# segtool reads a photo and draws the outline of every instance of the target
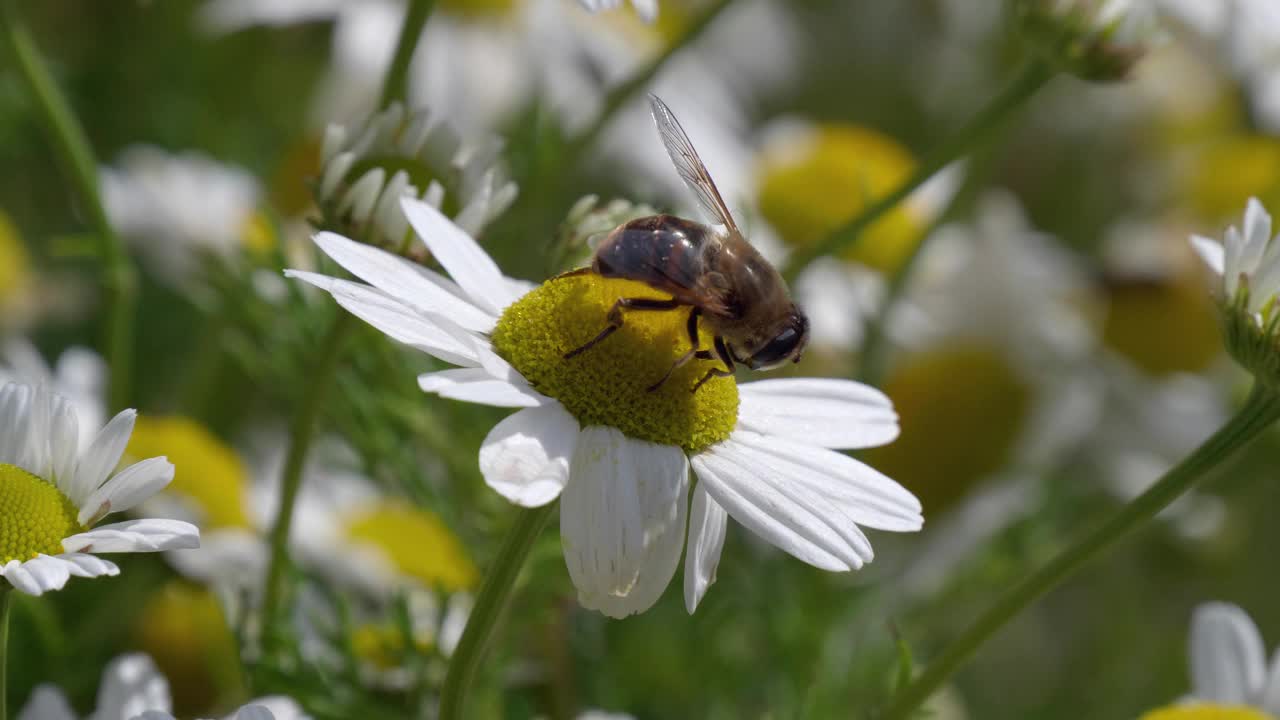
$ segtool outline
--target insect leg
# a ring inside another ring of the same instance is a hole
[[[691,349],[674,361],[674,363],[658,381],[645,389],[649,392],[654,392],[669,379],[675,370],[681,367],[700,353],[699,347],[698,320],[702,309],[694,305],[690,311],[687,326],[688,335],[691,345]],[[705,359],[710,359],[710,354],[708,353]]]
[[[651,298],[620,298],[614,304],[607,315],[608,325],[595,337],[583,345],[564,354],[562,359],[569,359],[589,349],[606,338],[623,325],[622,310],[632,310],[663,311],[675,309],[683,304],[674,298],[666,300]]]
[[[716,335],[714,343],[716,357],[725,364],[725,369],[713,368],[704,375],[693,388],[691,392],[696,392],[700,387],[713,377],[725,377],[734,375],[735,363],[722,337]]]

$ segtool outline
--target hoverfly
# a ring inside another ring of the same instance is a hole
[[[688,306],[687,332],[691,347],[648,391],[655,391],[679,368],[694,358],[720,360],[725,368],[713,368],[694,385],[694,392],[714,376],[730,376],[739,362],[752,369],[769,369],[790,361],[798,362],[808,339],[809,320],[791,299],[782,275],[744,238],[700,157],[669,107],[654,94],[648,95],[656,127],[677,170],[712,226],[666,214],[632,220],[612,230],[596,248],[590,265],[567,274],[595,273],[603,277],[635,280],[672,295],[671,299],[619,298],[607,314],[607,326],[594,338],[563,356],[570,360],[606,339],[624,324],[624,311],[674,311]],[[714,335],[712,349],[700,348],[699,319]]]

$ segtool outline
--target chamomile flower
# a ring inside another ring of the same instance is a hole
[[[1193,614],[1189,643],[1191,692],[1177,704],[1142,715],[1141,720],[1274,720],[1280,716],[1280,656],[1268,663],[1261,633],[1247,613],[1235,605],[1216,602],[1198,606]]]
[[[1242,232],[1233,226],[1228,229],[1223,244],[1198,235],[1191,237],[1191,243],[1209,268],[1222,278],[1221,290],[1216,294],[1224,312],[1226,347],[1234,358],[1261,382],[1272,387],[1280,386],[1280,313],[1276,309],[1276,297],[1280,290],[1280,243],[1273,238],[1271,217],[1256,199],[1251,199],[1246,208]]]
[[[72,347],[64,350],[51,367],[37,349],[27,339],[15,338],[0,345],[0,385],[12,381],[44,386],[66,399],[75,407],[79,426],[78,437],[83,450],[93,439],[94,435],[106,421],[106,388],[107,367],[101,356],[85,347]]]
[[[136,653],[119,656],[105,667],[98,691],[95,711],[87,717],[103,720],[174,720],[168,682],[147,655]],[[50,683],[37,686],[18,716],[18,720],[76,720],[80,717],[72,708],[68,699],[60,689]],[[304,720],[308,717],[294,700],[283,696],[273,696],[255,700],[227,716],[225,720]]]
[[[154,457],[115,471],[136,419],[135,410],[125,410],[112,419],[86,448],[81,449],[76,409],[66,400],[42,387],[11,383],[0,389],[0,494],[4,508],[0,575],[18,590],[34,596],[62,588],[70,577],[95,577],[118,574],[118,567],[95,553],[145,552],[198,547],[199,531],[190,523],[161,519],[138,519],[93,527],[108,514],[130,510],[163,488],[173,478],[173,467],[164,457]]]
[[[803,561],[829,571],[854,571],[873,559],[872,546],[860,526],[893,531],[915,531],[923,525],[917,500],[894,481],[835,449],[862,448],[889,442],[897,435],[896,415],[884,394],[856,383],[829,379],[778,379],[737,385],[731,377],[712,378],[693,393],[693,387],[716,363],[697,359],[674,371],[656,392],[645,391],[681,355],[685,313],[633,313],[615,335],[572,362],[562,356],[598,333],[611,304],[621,296],[655,297],[661,295],[639,283],[582,275],[556,278],[537,287],[505,277],[473,239],[428,204],[407,200],[402,205],[411,224],[452,280],[390,254],[326,232],[314,239],[324,252],[370,285],[295,270],[286,273],[330,292],[342,306],[395,339],[461,367],[419,376],[421,389],[450,399],[521,409],[495,426],[480,449],[480,469],[488,485],[518,506],[537,507],[559,499],[563,553],[581,604],[616,618],[642,612],[655,603],[675,573],[686,538],[685,603],[691,613],[715,577],[729,517]],[[689,502],[689,468],[699,479]]]

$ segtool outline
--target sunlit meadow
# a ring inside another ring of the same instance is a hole
[[[1261,0],[0,0],[0,719],[599,719],[1280,720],[1280,582],[1276,578],[1280,372],[1280,2]]]

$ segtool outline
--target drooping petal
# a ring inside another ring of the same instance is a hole
[[[95,492],[111,472],[118,464],[132,432],[136,418],[136,410],[129,409],[118,414],[102,429],[89,447],[81,455],[71,483],[61,488],[71,501],[79,507],[84,507],[91,494]]]
[[[118,657],[109,663],[103,674],[103,678],[98,693],[95,720],[125,720],[134,718],[147,712],[172,713],[172,704],[168,682],[148,656],[141,653],[132,653]]]
[[[1190,239],[1194,249],[1208,267],[1221,277],[1225,272],[1225,255],[1223,245],[1216,241],[1199,235],[1193,235]]]
[[[489,372],[481,368],[460,368],[423,374],[418,377],[419,386],[425,392],[434,393],[446,398],[501,407],[536,407],[549,402],[547,398],[529,388],[527,384],[522,382],[518,384],[494,378]]]
[[[463,366],[474,366],[478,364],[472,344],[460,341],[457,335],[441,325],[435,316],[422,313],[406,305],[376,288],[319,274],[294,270],[285,270],[286,277],[299,279],[329,292],[342,307],[395,340],[412,346],[444,361]]]
[[[406,216],[417,234],[424,242],[435,258],[475,304],[495,316],[500,315],[503,309],[518,298],[496,264],[473,239],[438,210],[420,199],[405,198],[401,202]]]
[[[313,237],[316,244],[328,255],[353,274],[405,304],[424,312],[437,313],[449,318],[459,326],[475,332],[489,333],[496,323],[496,314],[490,314],[466,299],[450,292],[434,273],[406,259],[377,248],[353,241],[335,233],[322,232]]]
[[[1225,704],[1247,704],[1263,683],[1265,674],[1263,645],[1260,633],[1248,614],[1236,606],[1224,603],[1210,603],[1197,607],[1192,620],[1189,647],[1192,694],[1196,699]]]
[[[695,489],[690,512],[689,534],[685,558],[684,593],[686,609],[691,614],[695,611],[707,589],[714,581],[724,542],[727,528],[727,513],[707,492],[700,482]]]
[[[150,498],[169,484],[174,476],[174,466],[164,457],[155,457],[138,462],[118,472],[91,494],[80,509],[78,520],[82,525],[89,526],[109,513],[126,511]]]
[[[0,569],[0,575],[10,582],[14,588],[28,595],[39,596],[48,591],[60,590],[69,579],[71,574],[68,565],[58,557],[41,554],[35,558],[27,561],[11,560]]]
[[[199,530],[192,524],[179,520],[148,518],[105,525],[64,539],[62,543],[64,550],[70,553],[154,552],[168,550],[199,548]]]
[[[657,601],[676,570],[685,536],[688,477],[688,460],[680,448],[630,439],[615,428],[594,426],[582,429],[570,466],[570,480],[562,495],[560,509],[562,546],[568,570],[583,606],[619,619],[646,610]]]
[[[739,427],[768,435],[774,435],[827,448],[850,449],[871,447],[886,444],[898,436],[898,418],[888,397],[875,388],[848,380],[811,378],[756,381],[740,385]]]
[[[526,507],[537,507],[552,501],[559,496],[568,481],[570,460],[573,455],[579,432],[578,422],[558,403],[550,403],[541,407],[525,409],[515,413],[498,423],[485,438],[479,453],[479,465],[486,484],[511,502]]]
[[[33,690],[30,698],[18,714],[18,720],[79,720],[66,697],[55,685],[45,683],[38,686]]]
[[[120,572],[118,566],[111,562],[91,554],[83,553],[65,553],[57,556],[66,563],[71,576],[89,578],[107,576],[116,576]]]

